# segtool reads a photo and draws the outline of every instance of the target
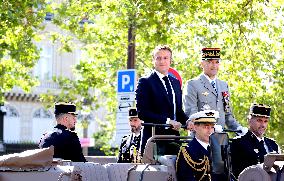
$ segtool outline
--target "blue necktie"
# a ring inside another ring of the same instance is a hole
[[[217,94],[217,90],[216,86],[215,81],[212,81],[211,84]]]

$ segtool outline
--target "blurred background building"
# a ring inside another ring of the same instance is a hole
[[[41,93],[45,93],[49,90],[56,94],[60,89],[56,83],[52,81],[52,76],[64,76],[73,79],[74,77],[72,73],[72,66],[73,66],[80,61],[81,53],[79,49],[72,52],[73,53],[59,52],[60,45],[55,43],[51,43],[48,37],[37,44],[38,48],[42,49],[39,60],[33,71],[33,75],[39,78],[40,82],[39,86],[33,88],[32,93],[27,93],[16,87],[11,91],[5,93],[5,105],[6,113],[3,120],[3,143],[28,143],[37,144],[43,133],[44,133],[52,129],[56,123],[54,118],[53,109],[46,110],[39,100],[39,96]],[[76,129],[78,136],[82,138],[84,133],[85,137],[91,138],[96,131],[98,131],[99,127],[97,120],[104,121],[104,116],[106,112],[105,108],[100,108],[97,110],[92,112],[88,115],[78,115],[78,121]],[[54,31],[60,33],[64,33],[51,22],[52,14],[47,14],[45,21],[46,28],[42,33]],[[88,130],[84,129],[81,123],[84,119],[88,121]],[[80,44],[78,40],[77,44]]]

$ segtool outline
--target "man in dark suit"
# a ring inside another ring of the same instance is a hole
[[[172,76],[168,76],[168,72],[172,59],[172,50],[167,46],[157,46],[153,52],[153,60],[154,70],[149,76],[140,78],[138,84],[136,91],[137,109],[139,118],[146,123],[172,124],[172,128],[164,128],[160,127],[155,129],[155,134],[160,135],[179,135],[179,130],[182,124],[185,124],[188,118],[185,114],[182,108],[182,93],[180,84],[178,80]],[[148,139],[152,136],[152,132],[150,127],[144,127],[143,131],[142,146],[142,152]]]
[[[201,65],[203,72],[200,76],[188,81],[185,88],[183,100],[185,113],[189,116],[197,112],[202,110],[211,109],[215,110],[219,112],[220,117],[217,121],[217,124],[222,126],[224,129],[225,125],[230,129],[235,130],[242,130],[242,134],[245,134],[247,132],[247,128],[240,125],[233,116],[232,109],[230,101],[230,97],[229,88],[227,82],[221,80],[217,78],[220,62],[220,48],[202,48],[202,54]],[[188,123],[192,125],[191,121]]]
[[[233,174],[237,178],[240,173],[247,167],[253,165],[264,162],[264,155],[268,153],[279,153],[280,150],[276,142],[273,140],[264,136],[266,130],[269,122],[271,107],[261,104],[252,104],[249,114],[248,118],[249,130],[244,136],[237,137],[232,140],[231,147],[231,155]]]
[[[129,124],[131,128],[131,134],[127,135],[122,138],[122,140],[119,151],[118,159],[118,163],[141,163],[141,156],[140,152],[142,129],[141,121],[138,117],[138,116],[136,108],[131,107],[128,112],[129,114]]]
[[[183,146],[181,147],[177,157],[176,164],[177,177],[179,181],[198,181],[200,180],[205,181],[218,180],[211,176],[211,172],[210,159],[211,161],[209,142],[209,137],[214,131],[214,127],[216,120],[219,116],[218,112],[214,110],[206,110],[191,114],[190,119],[193,123],[193,128],[195,132],[195,137],[190,141],[186,147]]]

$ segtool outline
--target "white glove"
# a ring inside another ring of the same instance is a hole
[[[241,136],[245,135],[248,131],[248,128],[247,127],[239,126],[238,125],[237,130],[241,130],[243,132],[240,133],[236,133]]]
[[[223,132],[223,129],[221,125],[216,125],[218,124],[214,125],[214,129],[216,133],[220,133]]]

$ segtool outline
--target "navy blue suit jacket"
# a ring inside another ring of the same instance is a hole
[[[171,109],[171,103],[168,97],[167,92],[162,82],[156,73],[153,71],[148,77],[144,77],[139,79],[138,85],[136,91],[137,109],[139,118],[146,123],[151,123],[166,124],[167,118],[173,119]],[[184,112],[182,108],[182,93],[180,84],[178,80],[172,76],[168,76],[175,94],[176,115],[176,121],[180,122],[181,124],[185,124],[188,118]],[[160,128],[156,128],[155,133],[158,135],[179,135],[179,132],[169,128],[170,129]],[[150,127],[146,127],[143,129],[142,148],[143,149],[145,145],[147,140],[152,136],[152,132]]]

